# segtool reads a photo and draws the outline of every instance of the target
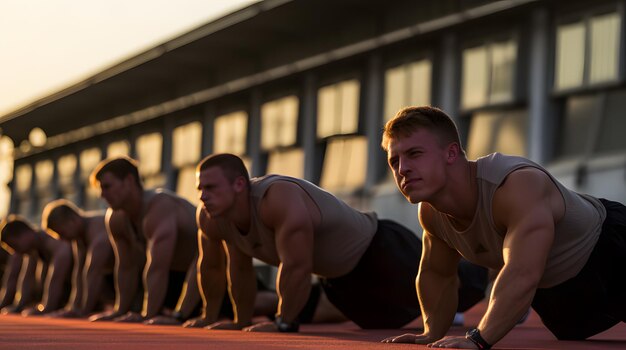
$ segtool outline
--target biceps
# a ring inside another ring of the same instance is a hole
[[[423,232],[423,246],[422,255],[420,263],[420,271],[427,271],[436,273],[442,276],[449,276],[456,275],[460,256],[457,251],[449,247],[445,242],[426,231]]]

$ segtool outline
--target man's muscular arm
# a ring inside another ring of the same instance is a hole
[[[420,207],[420,222],[424,228],[422,253],[417,281],[417,289],[424,325],[424,330],[422,334],[406,334],[399,336],[387,338],[383,342],[427,344],[442,338],[446,333],[451,325],[457,308],[458,300],[458,285],[457,268],[460,257],[458,253],[430,232],[429,218],[433,210],[428,204],[422,203]]]
[[[93,321],[108,320],[113,319],[124,314],[130,309],[133,298],[137,290],[137,282],[141,266],[134,255],[138,252],[133,245],[134,243],[130,238],[128,230],[128,218],[121,212],[108,209],[105,218],[106,227],[115,256],[115,278],[116,300],[115,307],[113,311],[95,315],[89,319]]]
[[[198,285],[203,304],[202,313],[201,317],[186,322],[183,327],[204,327],[217,321],[226,286],[226,256],[224,247],[222,242],[219,238],[215,236],[215,223],[211,222],[207,214],[203,211],[200,205],[196,213],[196,218],[199,229],[198,234],[199,253],[197,273]]]
[[[277,315],[286,323],[296,322],[299,314],[306,303],[311,289],[310,281],[313,268],[313,254],[314,224],[312,214],[306,205],[307,195],[299,186],[288,182],[277,182],[268,189],[261,203],[260,216],[264,224],[275,231],[276,247],[281,262],[279,268],[277,279],[277,289],[279,300]],[[248,330],[254,331],[278,331],[275,324],[256,325]]]
[[[144,303],[142,311],[142,316],[147,319],[157,316],[161,310],[166,294],[168,283],[170,270],[176,244],[177,232],[176,218],[173,212],[175,204],[167,197],[157,195],[151,204],[148,213],[144,219],[144,229],[147,239],[148,248],[147,246],[148,257],[144,271],[144,278],[145,290]]]

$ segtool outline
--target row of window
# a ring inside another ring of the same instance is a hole
[[[528,114],[525,109],[479,110],[485,106],[509,104],[517,99],[515,90],[519,48],[518,38],[510,38],[465,48],[461,57],[462,74],[460,104],[462,110],[471,111],[467,136],[466,148],[471,159],[495,151],[526,156],[528,146]],[[365,182],[368,143],[365,136],[359,134],[359,116],[360,82],[356,79],[349,79],[318,89],[316,138],[326,145],[319,185],[331,191],[349,191],[362,187]],[[559,94],[577,91],[581,88],[619,81],[621,16],[616,11],[587,17],[558,25],[556,31],[555,62],[553,89]],[[556,158],[591,152],[605,152],[626,149],[624,138],[616,130],[626,130],[626,120],[619,114],[625,91],[617,91],[581,96],[576,95],[566,96],[562,123],[563,127],[557,142]],[[299,177],[304,176],[304,152],[298,141],[299,98],[293,94],[262,104],[260,149],[268,155],[266,173],[279,173]],[[395,114],[399,108],[409,105],[431,104],[432,61],[428,57],[389,68],[385,72],[383,117],[380,121],[381,125]],[[196,198],[194,166],[201,157],[202,123],[197,121],[174,128],[172,139],[172,164],[177,170],[177,192],[189,199]],[[76,174],[81,183],[86,184],[88,175],[103,156],[98,148],[81,151],[78,161],[73,153],[60,157],[57,162],[59,191],[66,197],[86,195],[86,207],[98,207],[97,194],[87,184],[83,190],[74,188]],[[251,168],[247,153],[248,113],[242,110],[219,116],[214,121],[213,152],[228,152],[242,156]],[[140,172],[147,187],[163,186],[165,181],[162,171],[163,136],[157,132],[137,137],[134,154],[140,161]],[[34,190],[40,202],[49,197],[54,165],[51,160],[43,160],[34,165],[37,186]],[[29,165],[22,165],[16,171],[15,188],[21,203],[28,204],[33,172]],[[106,156],[129,155],[131,146],[125,141],[110,143],[106,150]],[[601,137],[586,136],[593,127],[603,129]]]

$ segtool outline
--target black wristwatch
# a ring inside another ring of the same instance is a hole
[[[479,349],[483,350],[484,349],[491,349],[492,345],[491,345],[484,340],[480,334],[479,330],[477,328],[473,328],[467,332],[465,338],[473,342],[478,348]]]
[[[299,323],[295,321],[290,323],[284,322],[281,316],[277,316],[275,320],[275,323],[279,332],[298,332],[299,328]]]

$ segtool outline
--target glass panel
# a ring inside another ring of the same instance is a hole
[[[84,208],[88,210],[100,209],[103,203],[99,198],[100,192],[98,188],[92,187],[88,181],[88,177],[100,161],[102,156],[99,148],[91,148],[81,152],[79,156],[79,160],[81,172],[81,178],[84,182],[85,189]]]
[[[344,192],[345,191],[352,191],[363,186],[365,182],[367,158],[367,139],[363,136],[355,136],[351,137],[340,137],[329,139],[327,147],[322,171],[321,186],[330,191]]]
[[[406,84],[407,78],[404,65],[389,69],[385,72],[385,84],[384,117],[383,119],[385,122],[389,120],[402,108],[406,106],[406,99],[405,94],[407,93]]]
[[[196,204],[198,200],[198,192],[196,184],[196,178],[195,165],[188,165],[179,169],[176,188],[176,193],[189,201],[194,204]]]
[[[479,46],[481,47],[470,48],[463,51],[463,67],[462,90],[462,106],[465,108],[471,108],[484,105],[487,101],[487,50],[485,46]]]
[[[298,109],[298,98],[294,95],[265,103],[261,108],[262,124],[261,147],[265,150],[269,150],[281,146],[290,146],[295,145],[297,133]]]
[[[336,128],[334,124],[335,120],[335,115],[338,114],[336,110],[337,104],[336,99],[337,101],[336,85],[330,85],[320,89],[318,93],[318,108],[317,131],[317,135],[320,139],[334,134]]]
[[[336,117],[341,125],[339,133],[344,134],[355,133],[358,129],[358,119],[359,97],[359,82],[356,80],[350,80],[340,84],[340,100],[338,101],[341,105],[340,112]]]
[[[385,81],[385,97],[384,122],[388,121],[402,108],[409,106],[427,105],[430,104],[431,63],[429,60],[422,60],[386,70]]]
[[[497,127],[498,117],[493,113],[476,113],[471,119],[466,150],[468,159],[475,159],[488,154],[491,153],[494,148],[494,139],[493,135],[497,132]]]
[[[509,112],[502,112],[501,119],[498,131],[496,135],[495,147],[491,152],[499,152],[505,154],[527,157],[528,129],[528,119],[526,111],[511,111]]]
[[[76,156],[72,154],[68,154],[59,158],[57,164],[58,182],[61,187],[72,187],[74,184],[74,175],[77,169],[77,160]]]
[[[44,160],[36,163],[35,168],[36,185],[38,189],[45,190],[49,190],[50,184],[53,176],[54,168],[54,163],[50,160]]]
[[[100,149],[96,148],[92,148],[83,151],[80,153],[79,158],[81,173],[81,179],[87,181],[90,175],[93,170],[101,160],[101,153]]]
[[[318,92],[318,113],[317,136],[322,138],[334,135],[354,133],[358,130],[359,84],[358,80],[349,80],[339,83],[321,88]]]
[[[432,65],[430,60],[422,60],[410,64],[408,68],[409,72],[410,81],[407,105],[414,106],[427,105],[431,105],[431,85]]]
[[[517,49],[517,45],[515,41],[511,40],[506,42],[494,44],[490,46],[491,54],[491,68],[490,103],[507,102],[513,100],[513,88]]]
[[[467,151],[468,159],[475,159],[494,152],[499,152],[505,154],[523,156],[527,156],[528,124],[528,119],[526,111],[499,111],[495,112],[480,112],[472,115],[466,152]]]
[[[612,13],[592,18],[590,25],[591,37],[591,56],[589,82],[593,83],[616,80],[618,76],[620,17],[618,13]]]
[[[600,133],[596,150],[598,152],[622,151],[626,150],[626,137],[624,137],[624,131],[626,131],[626,116],[624,112],[626,109],[626,90],[619,90],[608,93],[605,114],[602,120],[602,124],[600,128]]]
[[[163,139],[161,134],[157,132],[139,136],[136,142],[137,157],[139,162],[139,172],[141,176],[148,176],[156,174],[161,170],[162,147]]]
[[[190,164],[195,164],[199,161],[201,154],[202,132],[202,124],[199,122],[193,122],[175,128],[173,132],[173,164],[178,168]]]
[[[295,149],[285,150],[271,152],[269,155],[267,170],[266,174],[278,174],[290,176],[298,178],[304,178],[304,151],[299,148]]]
[[[31,189],[32,173],[32,168],[29,164],[25,164],[17,167],[15,173],[16,171],[16,190],[19,192],[27,192]]]
[[[110,143],[107,148],[107,156],[108,158],[112,158],[122,156],[129,156],[130,152],[130,144],[125,140],[120,140],[122,141],[118,141]]]
[[[585,51],[585,30],[584,23],[580,22],[578,23],[569,24],[559,26],[557,30],[557,35],[555,85],[555,89],[563,89],[581,86],[583,82]]]
[[[240,111],[221,116],[215,119],[214,134],[214,153],[230,153],[241,156],[246,153],[247,121],[248,117],[246,112]]]
[[[561,130],[562,130],[559,154],[561,157],[568,156],[578,156],[587,152],[591,136],[592,124],[593,118],[599,114],[599,106],[600,98],[596,96],[578,96],[568,98],[566,105],[565,116]]]

